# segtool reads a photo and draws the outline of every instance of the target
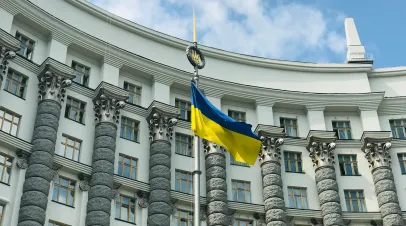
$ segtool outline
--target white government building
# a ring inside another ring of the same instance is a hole
[[[140,225],[144,226],[193,225],[192,183],[193,159],[192,152],[193,140],[189,122],[191,66],[185,56],[185,48],[191,43],[149,29],[123,19],[82,0],[0,0],[1,89],[0,94],[0,226],[37,226]],[[207,62],[198,85],[213,104],[233,118],[253,125],[253,130],[263,138],[263,148],[256,164],[249,166],[234,161],[226,151],[209,142],[201,146],[201,225],[265,226],[348,225],[352,226],[383,225],[406,225],[406,142],[405,138],[406,107],[406,67],[372,69],[373,59],[367,54],[360,40],[353,19],[347,17],[345,24],[348,53],[344,64],[323,64],[273,60],[238,54],[200,45]]]

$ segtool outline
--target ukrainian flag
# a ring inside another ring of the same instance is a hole
[[[246,163],[250,165],[254,165],[258,156],[261,146],[261,142],[258,136],[251,131],[251,125],[241,122],[239,122],[224,114],[210,103],[207,99],[199,90],[192,81],[191,90],[191,127],[196,135],[202,138],[215,143],[224,147],[234,158],[237,161]]]

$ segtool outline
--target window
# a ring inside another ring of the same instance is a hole
[[[390,120],[390,124],[392,132],[393,138],[397,138],[401,139],[405,138],[405,121],[401,119],[397,120]]]
[[[72,206],[74,205],[75,187],[76,182],[67,178],[61,177],[59,177],[54,180],[54,186],[52,200],[66,205]]]
[[[128,102],[133,104],[140,105],[141,103],[141,87],[131,84],[127,82],[124,82],[124,89],[128,91],[129,93],[129,97]]]
[[[357,155],[338,155],[339,163],[341,174],[342,175],[348,176],[352,176],[359,175],[357,163]]]
[[[118,219],[128,222],[135,223],[135,205],[136,199],[134,198],[121,195],[120,195],[116,197],[116,209],[115,218]]]
[[[9,92],[19,97],[23,98],[24,96],[28,78],[25,76],[21,74],[10,68],[8,71],[8,72],[4,89]]]
[[[398,157],[400,165],[401,171],[402,174],[406,174],[406,153],[398,153]]]
[[[75,71],[76,75],[75,82],[76,82],[83,85],[84,86],[88,86],[89,80],[90,71],[90,67],[88,67],[77,62],[73,61],[72,62],[72,67],[76,72]]]
[[[285,168],[285,172],[291,172],[298,173],[302,173],[302,164],[301,153],[289,152],[284,152],[284,158]]]
[[[48,226],[69,226],[69,225],[57,222],[56,221],[50,220],[48,224]]]
[[[363,191],[361,190],[344,190],[345,198],[347,207],[347,211],[356,212],[366,212],[365,197],[364,199]]]
[[[298,137],[298,132],[297,119],[280,118],[280,125],[283,129],[284,127],[284,131],[286,134],[286,136],[294,137]]]
[[[302,209],[306,209],[308,208],[307,197],[307,190],[306,188],[294,187],[288,187],[288,203],[290,208]]]
[[[246,122],[246,114],[245,112],[241,112],[232,110],[228,110],[228,116],[232,118],[237,121],[242,122]]]
[[[186,135],[184,134],[176,133],[175,136],[175,151],[178,155],[179,154],[191,157],[193,156],[192,154],[193,140],[193,136]]]
[[[20,119],[20,116],[17,115],[13,112],[9,111],[5,109],[0,109],[0,110],[1,130],[5,132],[14,136],[17,136]]]
[[[193,192],[193,180],[192,173],[184,171],[178,170],[176,170],[175,173],[175,190],[181,192],[192,194]]]
[[[249,167],[249,164],[242,162],[236,161],[232,155],[230,153],[230,164],[233,165],[242,166]]]
[[[81,141],[75,138],[65,135],[63,135],[63,138],[61,144],[62,144],[60,150],[56,152],[56,154],[71,159],[75,161],[79,161],[79,157],[81,146]]]
[[[234,225],[232,226],[253,226],[253,222],[251,220],[239,219],[235,219],[234,221]]]
[[[333,126],[333,131],[335,131],[338,138],[339,139],[343,140],[352,139],[350,123],[349,121],[334,121],[332,122]]]
[[[139,122],[135,120],[125,117],[121,117],[121,128],[120,137],[125,139],[133,141],[138,142],[139,132]]]
[[[251,202],[251,189],[250,182],[234,180],[232,180],[232,189],[233,201],[244,202],[248,203]]]
[[[183,210],[179,209],[178,209],[175,214],[175,222],[176,220],[175,226],[193,226],[193,212]]]
[[[185,120],[190,121],[191,113],[191,106],[190,102],[178,99],[175,99],[175,107],[177,107],[179,109],[180,113],[180,118]]]
[[[10,177],[11,173],[12,163],[12,158],[9,157],[1,153],[0,154],[0,182],[7,184],[9,184]]]
[[[18,54],[30,60],[31,60],[34,48],[34,46],[35,42],[29,38],[23,35],[19,32],[16,33],[16,37],[19,41],[20,39],[20,49],[18,52]]]
[[[5,206],[2,204],[0,204],[0,226],[2,225],[2,222],[5,210]]]
[[[80,123],[84,123],[84,117],[86,105],[86,103],[80,101],[72,98],[73,97],[68,96],[67,99],[66,107],[65,112],[65,117]]]
[[[137,179],[137,167],[138,163],[136,158],[132,158],[128,156],[122,155],[124,154],[119,154],[118,169],[118,175],[135,180]]]

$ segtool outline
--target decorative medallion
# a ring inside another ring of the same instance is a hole
[[[22,169],[26,169],[28,167],[28,163],[27,159],[23,158],[18,158],[17,163],[18,168]]]
[[[79,183],[79,188],[83,191],[88,191],[90,188],[89,182],[86,180],[81,180]]]
[[[194,45],[190,45],[192,46],[188,46],[186,50],[186,54],[189,61],[195,68],[200,69],[204,68],[205,64],[205,59],[202,53],[198,47]]]
[[[138,197],[138,205],[142,208],[147,208],[149,204],[149,193],[147,192],[139,191],[136,193]]]

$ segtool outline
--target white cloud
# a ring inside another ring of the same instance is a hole
[[[192,18],[192,7],[196,8],[198,29],[198,40],[201,44],[236,52],[246,54],[279,59],[308,61],[318,59],[339,59],[341,63],[344,59],[346,42],[342,27],[344,21],[337,21],[337,13],[333,12],[324,13],[320,10],[307,5],[295,3],[284,4],[273,1],[266,2],[262,0],[208,0],[202,1],[192,0],[89,0],[93,3],[115,14],[139,24],[170,35],[184,39],[191,40]]]

